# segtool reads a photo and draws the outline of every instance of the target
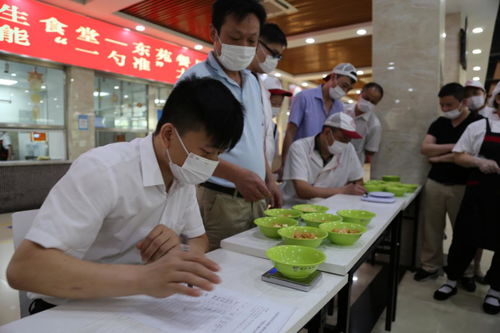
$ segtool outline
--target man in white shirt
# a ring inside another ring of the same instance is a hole
[[[380,122],[374,111],[376,105],[380,102],[383,97],[384,92],[382,86],[374,82],[370,82],[363,87],[357,103],[344,106],[344,112],[353,118],[355,122],[357,132],[364,137],[360,139],[353,139],[351,142],[355,149],[361,163],[361,164],[370,163],[372,157],[379,149],[381,139],[382,129]]]
[[[111,297],[144,294],[156,297],[166,297],[175,293],[197,296],[204,290],[211,290],[220,280],[216,273],[218,266],[202,254],[208,249],[208,243],[197,203],[194,184],[204,181],[210,177],[218,162],[218,155],[227,149],[231,149],[241,137],[244,115],[240,104],[223,84],[213,79],[190,78],[179,83],[170,94],[154,134],[128,143],[117,143],[93,149],[79,157],[48,195],[25,238],[16,251],[7,269],[7,279],[13,288],[38,293],[30,311],[35,313],[62,303],[67,299]],[[187,239],[189,251],[181,251],[179,237],[182,233]],[[188,288],[184,283],[192,284],[195,288]]]
[[[355,138],[362,138],[356,131],[354,120],[344,113],[336,113],[327,118],[321,131],[318,135],[298,140],[291,145],[284,168],[284,198],[287,205],[304,202],[316,198],[326,198],[338,194],[363,195],[366,191],[363,186],[363,169],[358,159],[353,146],[350,141]]]

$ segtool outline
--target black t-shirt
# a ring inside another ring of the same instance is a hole
[[[434,136],[436,139],[436,144],[455,144],[459,139],[469,124],[483,118],[481,115],[471,112],[468,117],[464,120],[456,127],[452,127],[452,121],[444,117],[440,117],[432,123],[428,130],[427,134]],[[469,174],[470,169],[459,166],[453,163],[432,163],[432,166],[428,176],[431,179],[440,183],[449,185],[458,184],[465,184]]]

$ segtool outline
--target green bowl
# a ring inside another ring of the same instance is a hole
[[[363,210],[339,210],[338,212],[337,210],[337,215],[341,216],[343,220],[343,222],[349,222],[363,225],[367,225],[376,214],[375,213]]]
[[[301,218],[305,222],[307,226],[316,227],[317,227],[323,223],[328,222],[342,221],[341,217],[336,215],[325,213],[309,213],[307,214],[303,214]]]
[[[391,182],[400,182],[400,176],[392,175],[386,175],[382,177],[383,182],[384,181]]]
[[[292,227],[283,228],[278,230],[278,234],[282,237],[284,244],[289,245],[296,245],[312,247],[314,248],[319,246],[322,242],[327,236],[327,233],[319,229],[314,227],[304,226],[294,226]],[[316,239],[298,239],[293,237],[295,232],[308,232],[314,234],[316,237]]]
[[[266,252],[267,257],[272,261],[274,266],[280,273],[289,278],[294,279],[304,279],[316,271],[319,265],[324,262],[326,258],[325,254],[318,250],[309,247],[290,245],[282,245],[269,248]]]
[[[294,205],[292,208],[296,210],[300,211],[303,213],[324,213],[329,210],[329,208],[325,206],[309,204],[300,204],[298,205]]]
[[[370,180],[365,183],[366,184],[381,185],[385,185],[385,181],[381,180],[379,180],[373,179],[375,180]]]
[[[400,186],[405,188],[407,191],[407,192],[411,193],[415,192],[419,185],[417,184],[406,184],[402,183]]]
[[[264,211],[264,215],[271,217],[284,217],[297,219],[303,214],[300,211],[292,209],[285,209],[277,208],[275,209],[268,209]]]
[[[402,197],[407,192],[407,188],[403,187],[398,185],[399,186],[389,186],[386,188],[386,192],[387,191],[394,194],[397,197]]]
[[[367,229],[363,225],[353,223],[333,222],[328,222],[330,223],[325,223],[319,226],[320,229],[328,233],[328,237],[330,241],[334,244],[341,245],[351,245],[355,243]],[[347,234],[331,231],[335,228],[345,228],[360,231],[357,233],[353,233]]]
[[[367,183],[363,185],[368,192],[378,192],[386,190],[385,189],[385,185],[383,184],[379,184]]]
[[[280,238],[280,235],[278,234],[278,230],[284,227],[293,226],[297,225],[298,221],[294,219],[290,218],[280,217],[264,217],[260,218],[254,219],[254,223],[258,226],[260,231],[266,236],[272,238]],[[276,224],[286,224],[286,226],[273,226]]]

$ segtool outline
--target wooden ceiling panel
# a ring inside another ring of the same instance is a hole
[[[335,65],[344,62],[350,62],[356,67],[371,67],[372,57],[372,36],[361,37],[332,42],[317,44],[313,44],[285,50],[283,58],[279,63],[278,68],[293,75],[320,72],[330,72]]]
[[[285,33],[288,36],[322,30],[372,21],[372,0],[357,0],[353,1],[337,0],[287,0],[287,2],[297,8],[298,12],[292,14],[276,17],[269,20],[279,25]]]
[[[209,31],[209,26],[211,22],[211,8],[214,0],[145,0],[122,10],[122,12],[153,23],[176,31],[205,41],[210,42]]]

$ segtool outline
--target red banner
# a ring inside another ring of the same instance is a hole
[[[29,56],[77,66],[164,82],[173,83],[183,74],[185,70],[194,64],[206,59],[206,54],[160,40],[149,37],[131,30],[93,19],[58,8],[31,0],[0,0],[0,51]]]

